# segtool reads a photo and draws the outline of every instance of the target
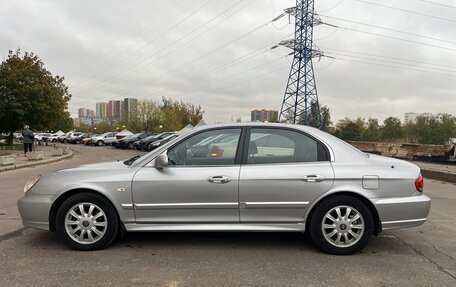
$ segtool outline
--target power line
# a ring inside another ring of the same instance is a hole
[[[434,70],[441,71],[445,72],[456,73],[456,70],[451,70],[438,68],[432,67],[423,67],[418,65],[414,65],[410,64],[402,63],[399,61],[390,60],[386,60],[371,58],[362,57],[344,54],[342,54],[330,52],[330,53],[327,54],[339,56],[348,57],[364,60],[374,61],[378,62],[396,64],[410,67],[419,68],[431,69]]]
[[[436,5],[445,7],[449,8],[456,9],[456,6],[449,5],[445,4],[432,1],[424,0],[417,0],[419,1],[427,3]]]
[[[156,18],[149,24],[134,35],[129,37],[128,38],[128,39],[121,42],[119,46],[118,46],[114,49],[110,50],[104,57],[107,58],[112,59],[112,56],[116,54],[120,49],[124,47],[128,47],[133,46],[129,43],[135,44],[135,42],[137,42],[136,38],[145,31],[148,30],[153,27],[178,6],[183,0],[178,0],[166,10],[162,12],[160,16]],[[80,71],[72,77],[77,77],[87,72],[85,71]],[[83,80],[79,82],[81,82],[85,81]],[[78,81],[75,85],[79,83]]]
[[[275,41],[267,44],[253,51],[235,59],[211,71],[205,73],[197,77],[190,80],[185,81],[179,84],[167,89],[166,91],[175,89],[205,78],[213,74],[217,73],[230,67],[262,54],[265,52],[264,49],[271,46],[271,44],[276,43],[281,40],[275,40]],[[148,80],[140,85],[128,89],[121,92],[120,95],[128,93],[139,88],[144,85],[164,76],[175,72],[184,68],[182,64],[178,69],[174,69],[163,74]],[[151,95],[153,96],[160,95],[163,91]],[[286,38],[290,36],[291,34],[284,37]]]
[[[258,78],[263,77],[270,74],[275,73],[284,69],[289,68],[289,66],[287,65],[282,67],[262,74],[256,75],[253,77],[246,79],[243,81],[233,84],[232,82],[231,84],[222,86],[221,88],[227,87],[227,86],[231,87],[240,85],[246,82],[248,82]],[[237,74],[231,76],[220,81],[213,82],[206,85],[206,84],[189,92],[185,94],[186,96],[202,89],[206,89],[207,87],[212,86],[215,84],[219,84],[223,82],[225,82],[239,75],[241,73],[237,73]],[[242,71],[243,76],[244,74],[257,69],[263,66],[268,65],[279,60],[281,60],[281,58],[279,58],[274,60],[255,67],[246,71]],[[191,100],[197,98],[203,97],[209,95],[206,93],[205,95],[201,95],[188,98]],[[182,96],[177,99],[183,99],[183,97]]]
[[[78,85],[83,82],[90,80],[99,75],[102,74],[107,71],[112,70],[112,68],[125,61],[152,44],[153,43],[184,22],[192,16],[208,5],[215,0],[209,0],[204,3],[204,4],[200,6],[189,14],[173,25],[165,31],[158,36],[151,40],[131,54],[116,61],[109,67],[104,70],[97,73],[89,77],[85,80],[81,82],[75,84],[72,86]]]
[[[326,47],[320,47],[324,50],[327,50],[332,51],[330,50],[337,51],[347,53],[357,54],[362,55],[376,57],[400,61],[417,63],[422,64],[434,66],[447,68],[450,69],[454,69],[454,66],[449,66],[433,63],[421,61],[420,60],[401,58],[393,57],[382,55],[367,53],[356,51],[345,50]]]
[[[335,34],[335,33],[339,31],[339,27],[334,27],[336,28],[333,32],[328,35],[321,38],[315,39],[317,41],[325,40],[325,39],[329,38]]]
[[[372,2],[363,0],[353,0],[355,1],[370,5],[386,8],[403,12],[417,15],[421,16],[435,19],[445,21],[452,22],[456,22],[456,20],[454,19],[445,18],[428,14],[423,13],[406,9],[377,3]]]
[[[216,48],[203,55],[200,56],[190,61],[173,68],[164,73],[163,73],[145,81],[133,87],[123,90],[116,95],[123,95],[135,90],[165,76],[174,73],[183,69],[197,62],[214,53],[218,50],[227,46],[240,39],[257,30],[258,27]],[[288,37],[293,34],[289,34],[283,38],[276,40],[265,45],[247,54],[237,58],[234,60],[229,62],[222,66],[231,65],[235,62],[242,62],[242,59],[246,60],[253,57],[255,53],[261,52],[260,54],[265,52],[265,49],[269,47],[273,44],[283,39]]]
[[[341,3],[345,1],[346,0],[340,0],[340,1],[330,8],[323,10],[317,11],[318,13],[325,12],[332,10],[339,6]]]
[[[165,73],[155,77],[147,80],[131,88],[129,88],[125,90],[120,93],[121,95],[127,93],[125,92],[130,92],[139,88],[164,76],[178,71],[183,69],[184,68],[202,60],[203,59],[215,53],[219,50],[224,48],[241,39],[251,34],[264,27],[266,26],[262,25],[261,25],[249,31],[244,34],[237,37],[227,42],[196,58],[186,63],[180,65],[172,69]],[[266,46],[259,49],[263,49],[270,46],[272,44],[270,43]],[[266,23],[269,24],[270,22]]]
[[[338,20],[341,21],[350,23],[357,24],[370,27],[398,33],[414,36],[427,39],[433,40],[456,45],[456,42],[454,42],[438,38],[422,35],[405,31],[390,28],[369,24],[355,21],[324,15],[320,15],[321,17]],[[335,27],[339,27],[335,25],[331,25],[331,26]]]
[[[315,68],[315,70],[321,71],[322,70],[329,68],[329,66],[331,66],[336,59],[337,58],[333,57],[332,58],[329,64],[328,64],[324,66],[319,68]]]
[[[450,77],[454,78],[455,74],[451,74],[435,72],[426,70],[410,68],[403,67],[378,63],[372,63],[374,62],[356,60],[338,57],[335,59],[339,60],[348,61],[354,62],[367,64],[371,65],[387,67],[396,69],[407,70],[415,71],[433,74],[437,75],[441,75]]]
[[[223,11],[208,21],[204,23],[196,28],[183,37],[171,43],[139,62],[122,71],[123,72],[113,79],[109,79],[107,80],[87,88],[86,92],[89,92],[98,89],[118,80],[123,79],[125,76],[130,75],[139,70],[145,67],[164,59],[164,57],[172,53],[182,47],[193,41],[202,35],[213,29],[230,17],[232,16],[252,3],[257,0],[252,0],[245,5],[239,8],[221,20],[211,27],[203,31],[187,41],[178,46],[174,46],[175,44],[211,22],[216,19],[229,10],[244,0],[241,0]],[[159,58],[153,61],[152,62],[148,61],[161,52],[173,46],[175,48],[164,54]],[[266,26],[269,22],[264,25],[258,28],[258,27],[248,32],[245,36],[254,32]],[[139,66],[137,69],[131,70],[136,67]]]
[[[334,26],[339,28],[342,29],[357,32],[363,33],[380,37],[388,38],[400,41],[402,41],[415,44],[426,46],[452,51],[456,51],[456,49],[435,45],[407,39],[381,34],[376,33],[372,32],[364,31],[356,29],[338,26]],[[330,25],[333,26],[335,25]]]

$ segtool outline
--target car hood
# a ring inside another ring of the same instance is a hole
[[[84,171],[91,171],[98,170],[96,171],[105,170],[112,170],[125,169],[129,167],[123,163],[123,160],[116,160],[118,161],[113,161],[98,163],[82,165],[70,168],[64,169],[55,172],[65,172]]]

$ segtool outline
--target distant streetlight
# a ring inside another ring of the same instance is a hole
[[[159,125],[160,130],[164,127],[161,125]]]

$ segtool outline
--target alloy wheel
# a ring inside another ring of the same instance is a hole
[[[321,228],[325,239],[331,244],[337,247],[349,247],[357,243],[361,239],[365,229],[365,223],[362,214],[354,208],[346,205],[341,205],[333,208],[328,211],[323,218]]]
[[[98,206],[92,203],[85,202],[83,203],[78,203],[68,210],[65,217],[65,229],[69,237],[80,244],[93,244],[102,238],[106,233],[108,225],[107,217],[104,211]]]

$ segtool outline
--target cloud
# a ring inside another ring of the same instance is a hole
[[[291,51],[282,47],[269,51],[273,43],[292,34],[294,28],[285,17],[272,25],[261,26],[281,13],[283,8],[294,6],[294,0],[280,1],[241,0],[218,1],[199,0],[147,1],[23,1],[5,0],[0,7],[0,25],[8,29],[0,29],[0,57],[5,58],[9,49],[19,48],[37,53],[51,72],[65,77],[73,97],[69,105],[70,112],[76,116],[78,107],[95,108],[95,102],[128,97],[159,100],[164,97],[188,101],[202,106],[205,111],[206,122],[226,122],[241,116],[244,121],[250,120],[250,110],[258,108],[280,109],[292,59],[283,57]],[[320,104],[330,106],[333,121],[345,117],[375,117],[381,120],[391,115],[403,118],[404,112],[453,112],[456,100],[453,94],[456,56],[455,22],[441,19],[454,19],[456,10],[420,1],[381,1],[382,5],[397,7],[442,18],[432,18],[367,4],[361,1],[346,0],[335,6],[340,0],[316,2],[316,10],[321,12],[323,20],[341,28],[319,25],[314,28],[314,41],[327,54],[337,59],[313,59]],[[400,33],[339,20],[335,18],[370,24],[409,33]],[[410,34],[422,35],[445,40],[439,41]],[[377,36],[368,33],[382,34],[388,37]],[[344,28],[364,31],[358,32]]]

